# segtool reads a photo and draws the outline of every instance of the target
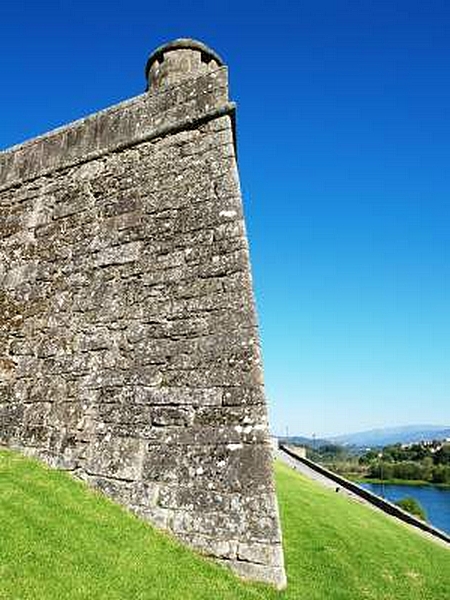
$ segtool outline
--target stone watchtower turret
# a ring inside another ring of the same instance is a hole
[[[184,80],[201,76],[216,70],[224,65],[223,61],[216,53],[203,43],[190,39],[178,39],[157,48],[150,56],[146,64],[145,74],[148,84],[147,90],[154,90],[180,83]]]
[[[247,244],[235,152],[234,105],[228,98],[227,70],[219,56],[199,41],[180,39],[156,49],[147,62],[148,92],[0,153],[0,282],[0,314],[7,315],[0,327],[0,443],[37,456],[56,468],[66,469],[195,548],[221,561],[242,576],[283,586],[285,582],[279,520],[272,473],[271,450]]]

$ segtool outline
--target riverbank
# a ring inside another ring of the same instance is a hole
[[[382,485],[395,485],[402,486],[423,487],[427,487],[441,489],[450,489],[450,484],[438,484],[430,482],[423,480],[419,480],[389,479],[365,478],[358,477],[350,474],[342,475],[356,483],[362,483]]]
[[[440,530],[446,532],[450,537],[450,489],[439,488],[435,486],[427,485],[422,486],[416,485],[411,486],[380,483],[369,483],[365,482],[358,485],[371,492],[384,498],[393,503],[396,503],[408,497],[413,498],[418,502],[426,514],[428,522]]]

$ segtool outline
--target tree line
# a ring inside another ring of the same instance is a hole
[[[359,464],[367,469],[365,477],[383,480],[399,479],[404,480],[418,480],[436,484],[450,484],[450,443],[434,442],[427,444],[422,443],[412,444],[407,446],[398,444],[384,447],[382,451],[371,450],[359,457]]]
[[[384,448],[370,450],[362,453],[355,448],[342,446],[335,444],[323,444],[316,448],[306,446],[307,457],[325,466],[336,473],[357,479],[399,480],[422,481],[434,484],[441,484],[450,485],[450,443],[439,441],[429,443],[418,443],[407,445],[398,444],[385,446]]]

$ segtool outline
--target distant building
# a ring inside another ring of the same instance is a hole
[[[296,455],[300,458],[306,458],[306,447],[302,446],[296,446],[295,451]]]

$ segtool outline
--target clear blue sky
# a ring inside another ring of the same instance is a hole
[[[230,68],[232,98],[238,102],[239,161],[251,250],[273,431],[323,435],[381,426],[420,423],[450,424],[450,4],[446,1],[415,1],[307,2],[185,1],[181,2],[65,0],[0,3],[0,147],[4,148],[144,91],[143,70],[148,53],[163,42],[182,36],[202,39],[220,53]]]

